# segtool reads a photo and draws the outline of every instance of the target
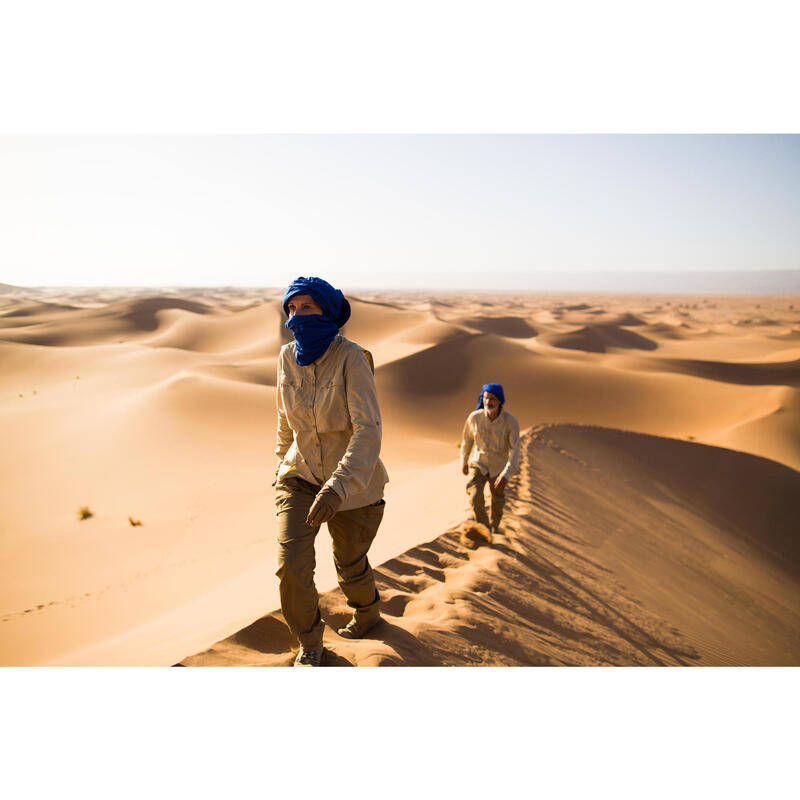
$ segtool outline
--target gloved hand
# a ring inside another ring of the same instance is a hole
[[[307,524],[314,526],[320,525],[328,521],[335,515],[342,503],[342,500],[335,490],[325,486],[317,495],[310,509],[306,520]]]

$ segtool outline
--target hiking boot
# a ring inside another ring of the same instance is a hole
[[[502,535],[502,531],[499,525],[496,525],[492,526],[490,530],[491,530],[492,535]]]
[[[342,637],[348,639],[359,639],[364,638],[367,633],[381,621],[381,617],[379,617],[369,622],[359,622],[354,618],[349,621],[345,627],[338,629],[338,634]]]
[[[294,667],[319,667],[321,663],[324,647],[320,646],[312,649],[307,649],[301,646],[294,662]]]

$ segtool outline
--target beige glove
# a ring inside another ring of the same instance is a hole
[[[306,522],[312,526],[318,526],[328,521],[335,515],[342,503],[342,499],[334,490],[329,487],[324,487],[317,495],[309,511]]]

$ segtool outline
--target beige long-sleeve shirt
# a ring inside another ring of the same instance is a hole
[[[502,408],[497,418],[493,421],[489,419],[486,409],[482,408],[472,412],[465,422],[461,447],[462,465],[480,468],[483,473],[493,478],[500,477],[510,478],[517,471],[520,455],[520,447],[519,424],[515,417]]]
[[[370,356],[362,347],[338,334],[323,355],[307,366],[298,365],[295,358],[295,342],[282,346],[278,359],[276,396],[278,416],[276,454],[279,460],[277,478],[296,476],[320,486],[330,486],[343,500],[341,511],[371,505],[381,499],[388,475],[379,457],[381,442],[381,419]]]

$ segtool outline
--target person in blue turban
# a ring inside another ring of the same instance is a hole
[[[279,458],[275,483],[278,527],[278,571],[281,608],[287,624],[300,643],[295,666],[320,666],[324,651],[324,631],[314,579],[315,559],[314,541],[321,525],[327,522],[339,584],[354,615],[337,633],[348,639],[364,637],[380,620],[380,600],[367,554],[384,514],[383,488],[389,477],[379,457],[381,442],[381,420],[370,352],[340,334],[352,311],[342,292],[318,277],[296,278],[285,292],[282,304],[294,341],[283,346],[278,357],[276,395],[278,417],[276,454]]]
[[[504,408],[506,400],[503,386],[498,383],[487,383],[481,387],[477,408],[468,416],[464,427],[461,446],[462,473],[471,476],[466,487],[475,521],[489,527],[492,533],[500,533],[500,524],[505,502],[505,489],[508,481],[518,469],[520,453],[519,425],[515,417]],[[487,512],[485,502],[485,487],[488,482],[491,499],[491,521]]]
[[[500,407],[501,409],[505,402],[505,397],[503,388],[501,384],[493,383],[488,384],[484,384],[481,389],[478,400],[477,410],[484,408],[484,396],[488,394],[493,395],[499,402]],[[490,401],[491,397],[486,399]]]
[[[349,303],[340,290],[336,289],[323,279],[313,277],[305,278],[301,277],[294,280],[286,290],[283,300],[283,307],[288,319],[285,326],[293,332],[296,344],[295,355],[297,363],[303,366],[313,363],[328,347],[349,318],[351,311]],[[305,313],[290,313],[289,307],[290,301],[296,310],[301,309],[300,302],[304,298],[307,304],[301,308]]]

